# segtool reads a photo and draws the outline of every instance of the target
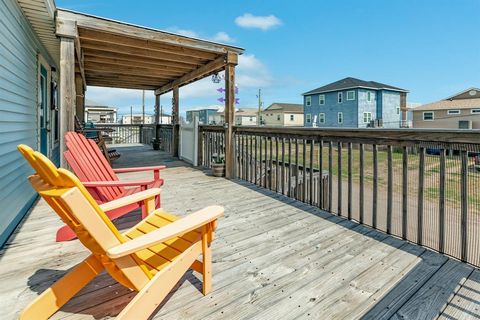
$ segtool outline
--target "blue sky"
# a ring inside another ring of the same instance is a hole
[[[464,89],[480,86],[480,41],[478,41],[480,0],[439,0],[295,1],[138,1],[57,0],[57,6],[145,26],[216,40],[245,48],[246,52],[241,58],[237,69],[240,106],[256,106],[256,91],[262,88],[265,107],[274,102],[302,103],[301,93],[348,76],[381,82],[410,90],[408,101],[426,103],[444,98]],[[187,109],[215,104],[220,96],[215,90],[220,85],[214,85],[209,79],[180,89],[180,104],[182,113]],[[141,101],[141,93],[136,91],[107,89],[90,87],[87,91],[87,98],[119,107],[121,113],[125,113],[132,104],[139,112]],[[161,102],[166,110],[171,105],[169,96],[164,95]],[[153,93],[147,91],[147,102],[149,110],[153,104]]]

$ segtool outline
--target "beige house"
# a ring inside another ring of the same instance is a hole
[[[302,104],[278,103],[274,103],[261,112],[260,121],[262,125],[269,126],[304,126],[304,108]]]
[[[99,103],[87,100],[85,102],[85,114],[84,116],[85,122],[102,123],[117,123],[117,109],[109,106],[103,105]]]
[[[257,125],[257,120],[258,110],[254,108],[240,108],[239,110],[235,112],[235,125],[240,126],[253,126]]]
[[[439,101],[423,105],[418,107],[413,110],[413,128],[430,128],[453,129],[480,129],[480,89],[476,88],[471,88],[455,95]]]

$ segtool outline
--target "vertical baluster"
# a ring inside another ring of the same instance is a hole
[[[359,189],[360,187],[360,191],[359,198],[360,196],[359,202],[360,210],[360,223],[362,223],[363,225],[364,219],[364,144],[362,143],[360,144],[359,145],[359,151],[360,165],[359,169],[360,179],[360,184]]]
[[[310,161],[309,172],[310,170],[309,179],[310,177],[309,183],[310,187],[309,198],[309,204],[312,205],[314,204],[314,140],[310,140]]]
[[[440,151],[439,186],[439,252],[444,253],[445,249],[445,184],[446,162],[446,150],[442,148]]]
[[[289,161],[288,180],[288,197],[292,197],[292,191],[291,193],[292,183],[292,160],[291,143],[291,139],[289,136],[288,141],[288,155]]]
[[[422,246],[423,242],[423,226],[424,204],[424,184],[425,162],[425,148],[420,146],[419,153],[419,163],[418,174],[419,178],[418,191],[418,199],[417,204],[418,202],[417,221],[417,243]]]
[[[468,250],[467,242],[468,238],[467,232],[468,206],[468,199],[469,195],[468,190],[468,151],[461,151],[461,260],[466,262],[468,258],[467,254]]]
[[[272,190],[273,190],[273,137],[270,136],[269,139],[270,143],[269,141],[269,175],[268,179],[269,189]]]
[[[307,147],[306,143],[306,139],[304,137],[302,147],[302,158],[303,156],[302,163],[302,193],[301,198],[302,202],[306,202],[307,188],[307,183],[306,164],[306,156],[307,158],[306,151]]]
[[[281,152],[282,158],[281,177],[281,192],[284,196],[285,194],[285,138],[282,137],[281,143],[281,147],[282,153]]]
[[[403,150],[402,163],[403,161],[402,170],[402,238],[406,240],[408,236],[408,149],[404,145]]]
[[[321,140],[320,139],[318,149],[319,147],[319,170],[320,178],[319,176],[318,195],[318,204],[319,208],[323,210],[325,209],[324,202],[324,191],[325,193],[324,187],[325,187],[324,183],[323,162],[323,140]],[[327,178],[330,179],[330,177]]]
[[[278,187],[279,180],[278,175],[279,177],[279,159],[278,154],[279,152],[278,137],[275,137],[275,177],[275,191],[278,192],[279,190],[279,185]]]
[[[240,155],[241,163],[240,161],[241,175],[241,179],[244,180],[245,180],[245,136],[246,135],[242,134],[239,136],[241,137],[240,144],[241,151]]]
[[[252,178],[251,179],[252,173],[251,167],[252,165],[252,137],[253,136],[249,135],[247,137],[247,144],[248,154],[247,159],[248,163],[247,168],[247,181],[251,182]]]
[[[254,135],[255,148],[254,161],[254,183],[257,184],[258,182],[258,170],[257,165],[258,165],[257,161],[258,157],[258,136]]]
[[[348,219],[351,220],[352,218],[352,204],[353,198],[352,200],[353,195],[352,188],[352,144],[350,141],[347,145],[348,151],[348,196],[347,211]]]
[[[373,193],[372,214],[372,224],[373,228],[377,228],[377,224],[378,192],[378,148],[376,144],[372,144],[373,162]]]
[[[341,216],[342,214],[342,142],[338,142],[337,149],[338,156],[337,161],[338,159],[337,168],[338,175],[337,194],[338,192],[337,199],[337,215]]]
[[[263,181],[264,180],[263,175],[263,160],[262,162],[263,154],[263,136],[259,136],[259,186],[264,186]]]
[[[299,154],[298,141],[295,137],[294,141],[295,145],[295,169],[296,167],[295,174],[295,181],[294,194],[294,198],[298,200],[299,198],[298,190],[299,184],[299,177],[300,173],[299,172]]]
[[[328,160],[329,181],[329,183],[328,188],[329,186],[328,205],[328,211],[332,213],[333,206],[332,208],[333,202],[333,152],[333,145],[332,141],[329,141],[328,144],[328,153],[329,151]]]

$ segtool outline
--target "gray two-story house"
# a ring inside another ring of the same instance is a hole
[[[401,111],[406,109],[406,100],[407,90],[373,81],[366,81],[354,78],[348,77],[307,92],[303,94],[304,100],[304,127],[349,127],[362,128],[374,126],[376,127],[395,128],[400,127],[401,121]]]

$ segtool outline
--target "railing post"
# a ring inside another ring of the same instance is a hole
[[[178,157],[179,135],[179,88],[180,87],[176,86],[173,88],[172,109],[172,146],[171,150],[172,154],[174,157]]]
[[[230,52],[226,55],[225,78],[225,90],[226,94],[225,105],[225,174],[226,178],[234,178],[234,164],[235,166],[234,157],[234,134],[233,130],[235,106],[235,67],[238,62],[238,55]]]
[[[142,144],[143,144],[143,124],[140,124],[139,127],[139,143]]]

